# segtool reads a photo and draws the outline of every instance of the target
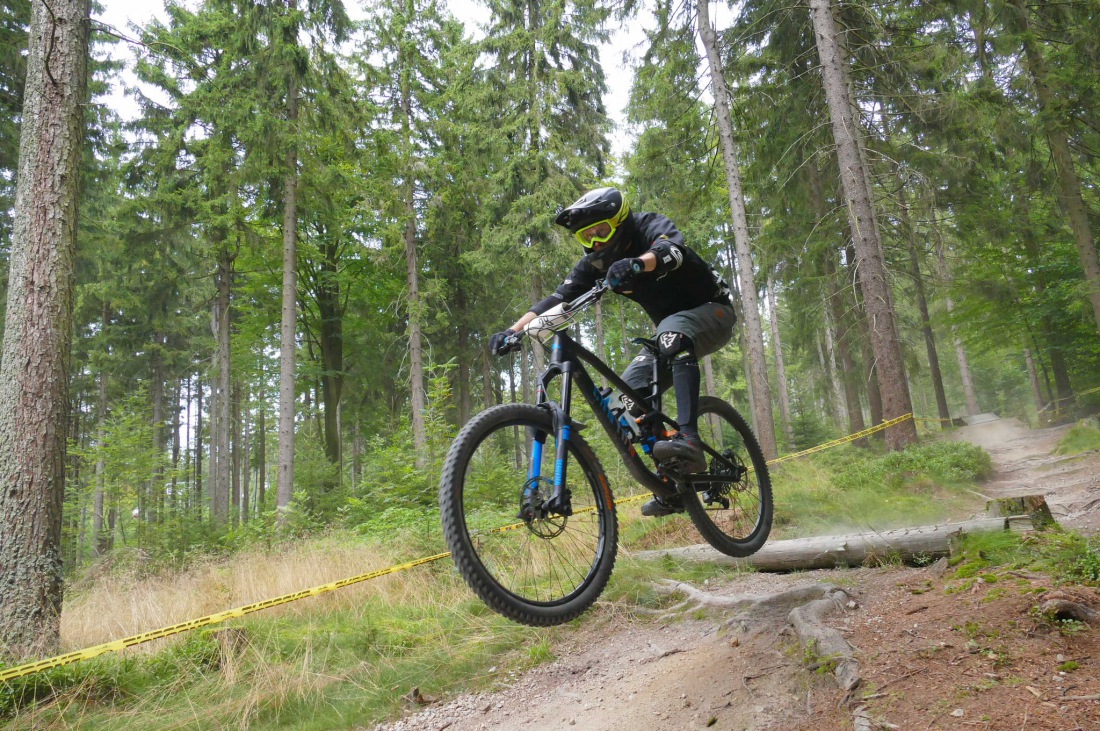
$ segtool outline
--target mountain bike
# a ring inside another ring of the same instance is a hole
[[[549,365],[538,380],[536,404],[515,403],[493,406],[473,418],[462,428],[449,449],[442,472],[439,498],[444,533],[458,570],[471,589],[492,609],[515,621],[538,627],[569,622],[590,607],[604,590],[616,560],[618,533],[616,506],[602,465],[582,434],[586,427],[572,418],[572,395],[578,390],[609,437],[631,476],[656,496],[679,500],[701,536],[719,552],[738,557],[752,555],[766,542],[772,519],[772,494],[767,464],[752,430],[736,409],[721,399],[703,395],[699,403],[699,429],[708,466],[703,473],[686,473],[675,461],[658,463],[649,456],[654,443],[679,425],[662,412],[658,373],[662,365],[655,341],[634,339],[655,358],[648,395],[636,392],[594,354],[568,335],[567,328],[608,290],[602,280],[592,290],[534,320],[507,342],[514,345],[524,336],[539,335],[551,339]],[[560,378],[560,400],[554,402],[548,394],[553,381]],[[596,386],[588,367],[607,380],[611,388]],[[622,396],[613,402],[613,388]]]

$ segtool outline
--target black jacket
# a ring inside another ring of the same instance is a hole
[[[668,218],[660,214],[636,212],[620,235],[629,237],[622,258],[637,257],[651,250],[658,256],[657,270],[637,275],[624,295],[639,304],[656,324],[670,315],[713,302],[730,304],[730,290],[717,272],[695,252],[684,243],[682,234]],[[552,295],[532,306],[530,310],[540,315],[558,303],[570,301],[592,288],[607,272],[592,262],[592,255],[587,255],[577,263],[570,274]]]

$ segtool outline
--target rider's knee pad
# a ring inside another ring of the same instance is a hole
[[[661,357],[667,362],[673,365],[698,365],[694,349],[694,344],[691,338],[682,333],[670,331],[659,334],[658,341]]]

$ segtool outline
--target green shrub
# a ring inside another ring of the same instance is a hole
[[[974,483],[992,474],[992,462],[988,453],[980,447],[967,442],[937,441],[921,444],[899,451],[852,460],[850,464],[839,468],[834,474],[834,484],[841,489],[851,489],[871,483],[882,483],[896,489],[911,483],[919,484],[922,479],[929,479],[938,484]]]
[[[1071,428],[1058,443],[1054,451],[1060,455],[1073,455],[1100,449],[1100,429],[1082,424],[1078,424]]]

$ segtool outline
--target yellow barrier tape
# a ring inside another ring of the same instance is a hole
[[[1074,393],[1072,396],[1053,400],[1047,403],[1038,413],[1042,413],[1053,407],[1056,412],[1060,412],[1062,408],[1058,405],[1064,402],[1073,401],[1083,396],[1089,395],[1093,393],[1100,392],[1100,386]]]
[[[449,557],[451,553],[441,553],[382,569],[232,609],[103,644],[0,671],[0,683],[112,652],[117,652],[136,645],[244,616],[251,613],[336,590],[348,586],[410,569]],[[865,437],[915,417],[910,413],[851,435],[769,461],[770,465],[815,453]],[[523,522],[498,527],[490,532],[504,532],[524,527]],[[647,493],[616,501],[617,505],[652,497]]]
[[[372,579],[406,570],[449,557],[449,553],[442,553],[288,594],[276,598],[254,603],[103,644],[4,670],[0,670],[0,682],[10,680],[111,652],[117,652],[132,646],[239,617],[258,611],[331,591]]]
[[[912,412],[889,420],[869,428],[853,434],[833,440],[811,448],[787,455],[782,456],[768,462],[767,465],[774,465],[786,461],[816,453],[860,439],[914,418]]]

